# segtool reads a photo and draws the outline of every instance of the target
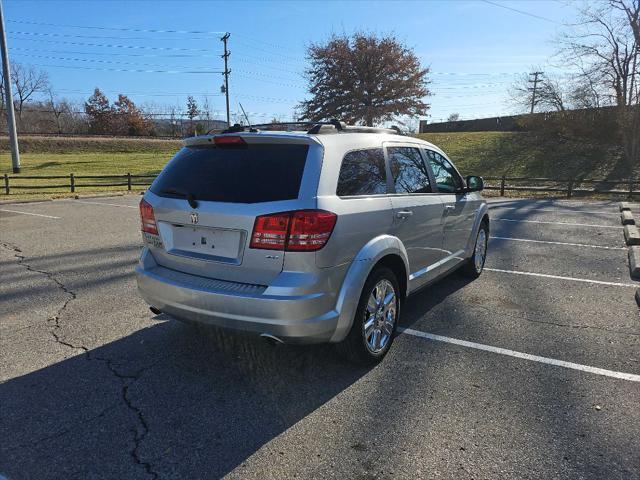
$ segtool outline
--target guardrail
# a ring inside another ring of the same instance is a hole
[[[625,195],[630,199],[635,195],[640,195],[640,180],[628,179],[559,179],[526,177],[486,176],[485,181],[485,189],[499,191],[501,196],[510,191],[520,192],[563,193],[567,198],[571,198],[575,195],[592,195],[596,194]]]
[[[75,175],[71,173],[68,175],[53,175],[43,176],[21,175],[14,175],[4,174],[4,194],[9,195],[12,189],[27,190],[52,189],[68,189],[73,194],[78,188],[93,187],[125,187],[130,191],[133,186],[149,186],[156,177],[156,174],[143,175],[127,173],[120,175]],[[20,183],[16,184],[10,182],[13,180],[21,181],[26,180],[48,180],[61,181],[50,184],[31,183],[29,184]],[[61,180],[65,180],[64,184]]]

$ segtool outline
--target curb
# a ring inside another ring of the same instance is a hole
[[[627,245],[640,245],[640,233],[638,229],[635,225],[625,225],[624,228],[624,232],[625,240]]]
[[[629,210],[623,210],[621,214],[621,220],[623,225],[635,225],[635,221],[632,212]]]
[[[50,198],[46,198],[44,199],[35,199],[13,200],[0,200],[0,205],[15,204],[37,203],[48,202],[52,201],[52,199]]]
[[[628,251],[629,263],[629,267],[632,278],[640,278],[640,246],[631,246]]]
[[[15,204],[40,203],[63,200],[93,198],[102,198],[126,196],[128,195],[137,196],[139,192],[134,192],[130,193],[126,192],[114,192],[112,193],[84,194],[79,194],[68,196],[34,199],[0,200],[0,205]]]
[[[68,198],[76,199],[93,198],[101,198],[118,197],[127,195],[126,193],[116,192],[118,193],[104,194],[89,194],[77,195],[70,197],[65,197]]]
[[[627,202],[620,202],[619,207],[620,211],[629,210],[631,209],[631,203]]]

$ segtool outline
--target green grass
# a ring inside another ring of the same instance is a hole
[[[589,142],[584,140],[570,140],[562,139],[544,140],[531,133],[525,132],[463,132],[459,133],[425,133],[416,136],[433,143],[445,151],[464,174],[474,174],[486,176],[510,176],[560,178],[622,178],[616,173],[620,163],[620,151],[616,147]]]
[[[20,139],[21,153],[21,173],[16,175],[12,173],[8,142],[5,137],[0,139],[0,174],[18,177],[27,176],[67,176],[71,173],[77,176],[86,175],[142,175],[157,174],[181,146],[183,142],[171,140],[125,139],[119,138],[64,138],[26,137]],[[11,198],[33,198],[66,196],[71,195],[68,179],[42,180],[11,178],[10,185],[27,185],[64,184],[64,187],[42,190],[22,189],[11,187]],[[126,180],[110,180],[76,179],[76,194],[127,190],[125,186],[112,186],[82,187],[82,183],[120,183]],[[132,186],[133,191],[145,190],[145,186]],[[0,199],[7,198],[3,194]]]
[[[583,141],[571,141],[559,139],[543,140],[530,133],[500,132],[463,132],[459,133],[435,133],[419,134],[418,137],[434,143],[445,151],[465,175],[474,174],[485,176],[514,176],[560,178],[622,178],[616,173],[621,154],[614,147]],[[20,176],[35,175],[70,175],[133,174],[157,174],[183,143],[178,140],[167,140],[87,137],[79,138],[35,137],[22,137],[20,141],[22,169]],[[12,189],[12,198],[61,196],[70,194],[67,179],[54,182],[63,183],[65,187],[43,190]],[[0,137],[0,174],[12,174],[7,137]],[[82,193],[126,190],[126,187],[80,187],[84,183],[101,183],[94,180],[84,180],[78,179],[76,193]],[[10,183],[28,185],[54,181],[16,180]],[[4,191],[0,189],[0,200],[5,198]],[[134,186],[133,190],[142,190],[144,186]]]

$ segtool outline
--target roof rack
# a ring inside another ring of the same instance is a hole
[[[286,131],[290,131],[289,127],[296,126],[301,127],[309,134],[322,134],[343,132],[346,133],[382,133],[404,135],[400,128],[396,126],[388,128],[348,125],[336,119],[332,119],[328,121],[322,121],[310,122],[306,121],[294,122],[282,122],[252,125],[248,126],[237,124],[218,132],[211,130],[206,133],[223,133],[221,134],[244,132],[258,132],[262,130],[280,131],[284,128]]]

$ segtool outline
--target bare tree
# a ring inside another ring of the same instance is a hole
[[[68,114],[70,111],[70,107],[68,103],[64,99],[60,100],[56,99],[52,88],[50,86],[47,90],[48,101],[46,103],[47,108],[53,116],[57,131],[58,134],[63,133],[62,116],[64,114]]]
[[[30,99],[36,94],[46,92],[49,86],[48,76],[46,72],[37,70],[30,66],[24,66],[17,63],[11,64],[11,78],[15,92],[15,103],[19,121],[22,122],[22,113],[26,103]]]
[[[609,4],[614,8],[620,10],[625,15],[634,35],[636,44],[636,48],[640,48],[640,0],[609,0]]]
[[[640,68],[640,45],[637,38],[638,26],[638,13],[640,0],[610,0],[604,3],[589,5],[580,11],[581,19],[578,25],[563,34],[560,40],[560,53],[567,64],[572,64],[580,69],[582,78],[588,83],[599,86],[617,109],[617,115],[626,161],[625,169],[630,173],[634,165],[640,163]]]
[[[460,114],[456,112],[455,113],[451,113],[447,118],[448,123],[449,122],[453,122],[461,120],[460,119]]]

